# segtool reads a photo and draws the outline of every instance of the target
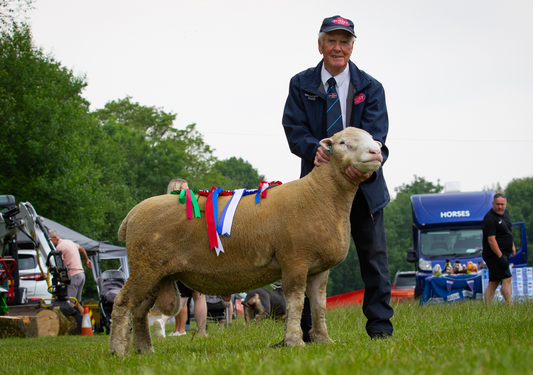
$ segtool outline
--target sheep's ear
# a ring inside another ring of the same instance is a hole
[[[320,145],[327,149],[333,145],[333,140],[330,138],[325,138],[320,141]]]

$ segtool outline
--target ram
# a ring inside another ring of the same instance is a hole
[[[287,302],[288,313],[284,342],[285,346],[304,346],[300,321],[305,292],[310,298],[313,326],[310,335],[312,342],[327,343],[332,341],[328,335],[325,321],[326,287],[329,269],[343,261],[348,253],[350,238],[350,226],[349,215],[358,186],[347,181],[343,175],[346,168],[352,166],[365,173],[377,170],[382,162],[380,146],[366,131],[350,127],[319,143],[330,151],[330,162],[314,169],[305,177],[269,189],[267,197],[256,203],[254,196],[249,195],[242,198],[236,210],[230,236],[221,239],[225,253],[211,252],[205,220],[186,218],[186,204],[180,204],[176,195],[163,195],[144,200],[130,211],[119,228],[119,238],[126,241],[130,272],[130,276],[115,300],[109,346],[110,352],[119,355],[128,354],[130,343],[130,318],[133,323],[133,347],[135,352],[148,352],[153,350],[149,327],[148,312],[155,302],[164,315],[174,315],[181,308],[179,294],[175,286],[177,278],[192,289],[208,295],[227,295],[245,290],[254,289],[281,279]],[[230,198],[222,196],[217,200],[220,213]],[[199,197],[200,210],[205,210],[206,198]]]

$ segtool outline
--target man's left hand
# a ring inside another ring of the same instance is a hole
[[[347,180],[355,185],[358,185],[366,180],[371,177],[373,172],[363,173],[354,167],[352,166],[348,166],[345,171],[343,175]],[[315,166],[319,167],[323,164],[328,164],[330,159],[327,151],[324,147],[320,146],[317,151],[314,162]]]
[[[343,175],[347,180],[355,185],[358,185],[371,177],[373,172],[365,173],[362,172],[352,166],[348,166],[345,171]]]
[[[91,260],[87,260],[86,263],[87,267],[91,269],[92,269],[93,264],[92,264]]]

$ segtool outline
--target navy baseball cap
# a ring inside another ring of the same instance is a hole
[[[324,19],[321,27],[319,32],[330,32],[336,30],[343,30],[348,32],[356,37],[354,30],[354,23],[350,20],[342,17],[338,15],[330,17]]]

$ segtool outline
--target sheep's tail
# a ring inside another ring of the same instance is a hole
[[[121,224],[118,231],[118,239],[122,241],[125,241],[126,239],[127,229],[127,225],[129,216],[129,212],[128,214],[124,219]]]

